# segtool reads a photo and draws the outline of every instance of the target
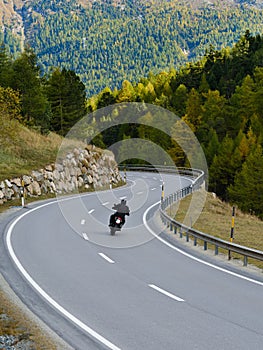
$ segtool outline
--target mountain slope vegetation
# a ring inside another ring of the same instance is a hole
[[[153,0],[150,2],[141,0],[133,1],[128,0],[116,1],[59,1],[13,0],[9,6],[9,10],[4,29],[0,36],[0,40],[8,44],[12,53],[17,54],[25,44],[29,44],[37,55],[43,72],[48,72],[53,66],[75,71],[86,86],[87,95],[90,96],[108,86],[112,88],[121,86],[122,81],[126,79],[133,82],[137,81],[151,71],[155,74],[164,70],[168,71],[172,67],[178,68],[187,62],[199,60],[211,46],[218,50],[224,47],[232,46],[247,29],[254,35],[262,33],[263,25],[263,16],[262,1],[174,1]]]
[[[50,75],[41,78],[36,55],[30,50],[26,50],[15,60],[7,55],[3,47],[0,51],[0,112],[2,131],[0,142],[10,148],[10,155],[17,151],[16,144],[18,128],[16,123],[47,133],[53,131],[64,136],[70,128],[86,114],[106,106],[123,102],[143,102],[157,105],[172,111],[188,124],[197,137],[205,153],[209,169],[209,189],[225,200],[237,203],[243,210],[254,213],[263,219],[263,184],[262,180],[263,162],[263,107],[262,103],[263,69],[263,38],[259,35],[253,36],[247,31],[232,48],[216,50],[212,47],[200,61],[185,64],[179,70],[173,69],[144,77],[136,84],[124,79],[121,89],[107,87],[98,94],[86,100],[84,90],[84,85],[74,71],[55,68]],[[105,131],[91,141],[99,147],[107,147],[125,138],[137,138],[148,139],[160,145],[172,158],[177,166],[190,166],[178,144],[165,135],[161,135],[159,131],[140,125],[131,125],[127,123],[108,130],[106,123],[102,127]],[[109,120],[112,116],[106,115],[101,119],[94,119],[90,114],[90,123],[83,130],[83,135],[96,135],[98,128]]]
[[[161,106],[172,111],[188,124],[197,137],[205,153],[209,169],[209,189],[219,195],[222,199],[235,202],[245,211],[254,213],[263,219],[263,182],[262,178],[263,168],[263,98],[263,38],[259,35],[254,37],[247,31],[232,49],[214,50],[211,46],[209,51],[201,60],[194,63],[188,63],[177,71],[163,72],[143,78],[136,85],[128,81],[124,81],[121,89],[112,91],[108,88],[89,100],[88,107],[90,111],[112,104],[126,101],[131,102],[145,102]],[[130,127],[121,125],[113,130],[104,132],[100,138],[94,139],[101,146],[103,142],[105,147],[125,138],[146,138],[164,147],[171,156],[177,166],[189,166],[178,145],[170,140],[158,130],[152,130],[142,125]],[[104,120],[98,120],[99,124]]]

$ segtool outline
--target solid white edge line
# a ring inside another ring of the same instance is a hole
[[[258,285],[263,286],[263,282],[258,281],[254,279],[250,278],[220,267],[213,264],[205,261],[194,256],[188,253],[187,253],[171,244],[160,237],[150,228],[146,220],[146,217],[149,211],[154,207],[160,203],[160,201],[159,201],[149,207],[144,213],[143,218],[143,222],[148,231],[161,242],[170,248],[187,257],[198,262],[203,264],[220,271],[239,278],[250,282]]]
[[[103,253],[98,253],[101,257],[110,263],[114,263],[114,261],[108,257],[108,256]]]
[[[162,289],[159,287],[155,285],[151,284],[148,285],[148,286],[165,295],[179,302],[184,302],[185,300],[163,289]]]
[[[6,239],[7,246],[9,253],[17,267],[30,284],[52,305],[65,316],[89,334],[112,350],[122,350],[116,346],[105,338],[89,327],[74,316],[65,309],[47,294],[34,280],[28,273],[24,268],[16,256],[11,243],[11,237],[14,226],[25,216],[34,211],[49,205],[53,205],[60,201],[65,201],[77,198],[73,196],[66,198],[49,202],[34,208],[26,212],[14,220],[10,226],[7,232]],[[262,282],[246,277],[217,266],[195,257],[189,254],[174,246],[160,237],[151,229],[147,223],[146,218],[147,213],[155,206],[159,204],[160,200],[149,207],[144,213],[143,218],[143,222],[148,231],[161,242],[172,249],[191,259],[233,276],[240,278],[258,285],[263,286]],[[86,194],[85,197],[92,194]]]
[[[51,202],[47,203],[32,209],[26,212],[14,220],[10,226],[7,232],[6,238],[7,246],[9,253],[17,267],[26,279],[37,291],[40,295],[44,298],[54,307],[66,317],[82,329],[107,347],[112,350],[121,350],[121,349],[102,336],[91,328],[85,324],[69,312],[59,304],[44,291],[35,281],[24,268],[15,254],[11,242],[11,237],[14,226],[25,216],[34,211],[46,206],[51,205],[58,202],[56,200]],[[64,201],[74,199],[74,197],[70,197],[59,201]]]

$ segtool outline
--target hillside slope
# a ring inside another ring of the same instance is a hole
[[[55,161],[59,147],[62,141],[61,137],[51,132],[48,136],[40,135],[39,133],[29,129],[17,123],[16,127],[17,129],[15,139],[10,146],[1,145],[0,152],[0,181],[11,177],[20,176],[23,174],[29,174],[33,170]]]
[[[217,49],[233,45],[247,29],[253,34],[261,34],[263,30],[263,1],[210,1],[204,0],[188,1],[172,1],[154,0],[150,2],[142,0],[85,1],[81,0],[77,2],[72,0],[65,2],[59,1],[13,0],[9,2],[0,0],[0,21],[4,30],[0,33],[0,39],[9,45],[11,52],[15,53],[23,48],[25,44],[29,44],[35,51],[44,72],[48,72],[51,66],[59,66],[74,70],[85,84],[89,96],[100,91],[106,86],[119,87],[124,79],[137,82],[141,77],[147,76],[150,71],[156,73],[162,70],[168,70],[173,67],[178,68],[186,62],[202,57],[211,44]]]

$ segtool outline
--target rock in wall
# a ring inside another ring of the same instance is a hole
[[[110,188],[110,185],[118,184],[122,180],[120,175],[118,169],[113,153],[99,150],[94,147],[88,146],[84,149],[75,148],[72,152],[67,154],[63,160],[46,166],[42,169],[32,171],[31,175],[24,175],[20,177],[5,180],[0,182],[0,204],[13,199],[21,197],[21,192],[24,191],[25,196],[32,197],[50,193],[59,194],[68,193],[82,189],[88,189]]]

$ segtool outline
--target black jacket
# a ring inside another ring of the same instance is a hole
[[[118,213],[128,215],[129,217],[130,211],[127,205],[122,203],[118,203],[120,204],[114,204],[113,209],[117,211]]]

